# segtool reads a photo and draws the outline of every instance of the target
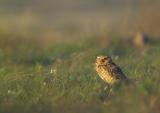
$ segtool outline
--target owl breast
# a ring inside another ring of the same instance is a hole
[[[101,79],[102,79],[109,84],[113,84],[116,80],[112,75],[111,77],[111,74],[102,66],[96,66],[96,70]]]

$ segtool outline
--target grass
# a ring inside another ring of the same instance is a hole
[[[149,113],[153,112],[156,113],[160,112],[160,87],[159,83],[160,79],[159,75],[160,71],[159,69],[160,65],[160,44],[150,44],[142,49],[137,49],[133,47],[124,40],[116,38],[110,39],[105,39],[102,42],[100,38],[93,37],[87,38],[84,40],[65,42],[65,40],[61,43],[55,43],[48,45],[43,45],[35,40],[19,38],[2,38],[0,40],[1,45],[0,54],[1,67],[0,70],[0,113],[107,113],[105,112],[112,113]],[[121,67],[127,76],[135,81],[135,85],[130,85],[126,86],[122,85],[113,86],[113,93],[108,96],[104,88],[106,84],[98,77],[94,69],[94,65],[95,57],[100,54],[112,56],[113,60]],[[51,68],[53,72],[51,74]]]

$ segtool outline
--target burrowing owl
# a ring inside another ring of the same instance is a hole
[[[117,81],[119,81],[127,79],[125,75],[123,73],[121,69],[112,61],[111,57],[107,56],[97,56],[96,60],[95,65],[96,70],[101,79],[103,79],[106,83],[107,81],[108,85],[111,85]]]

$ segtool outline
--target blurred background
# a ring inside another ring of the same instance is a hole
[[[107,113],[160,113],[160,87],[159,83],[160,79],[159,75],[160,57],[160,0],[0,0],[0,113]],[[109,96],[105,88],[106,84],[98,76],[94,69],[94,63],[97,55],[107,55],[111,56],[114,62],[120,66],[128,78],[132,80],[140,80],[133,85],[118,85],[113,88],[113,92]]]
[[[35,37],[49,39],[66,37],[79,38],[83,38],[93,33],[98,33],[104,36],[112,32],[117,33],[126,37],[135,33],[136,32],[143,32],[156,37],[160,34],[160,12],[159,14],[160,6],[160,0],[117,0],[68,0],[44,0],[46,1],[40,0],[0,0],[0,33],[3,34],[12,34],[12,33],[24,36],[24,37],[31,33]]]

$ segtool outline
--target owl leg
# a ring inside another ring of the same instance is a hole
[[[101,101],[105,102],[106,98],[107,100],[110,95],[110,90],[111,86],[107,84],[108,85],[104,84],[106,85],[101,87],[101,91],[99,95]]]
[[[111,89],[111,85],[107,84],[104,88],[104,91],[109,90]]]
[[[112,86],[108,84],[104,87],[104,90],[106,93],[107,98],[111,93],[112,91]]]

